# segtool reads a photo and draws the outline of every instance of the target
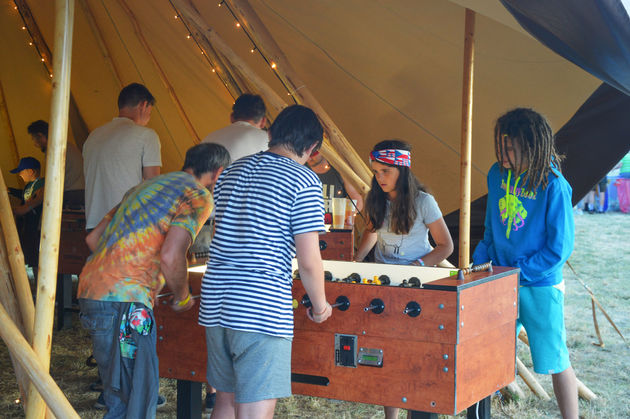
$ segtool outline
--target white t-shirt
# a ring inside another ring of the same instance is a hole
[[[153,166],[161,166],[160,142],[157,134],[154,130],[138,125],[129,118],[117,117],[110,122],[96,129],[90,134],[83,147],[84,168],[86,197],[86,228],[90,229],[95,227],[107,212],[121,201],[126,192],[143,181],[142,168]]]
[[[241,158],[258,152],[267,150],[269,139],[267,132],[254,126],[248,122],[244,121],[237,121],[228,126],[213,132],[207,135],[202,142],[216,143],[224,146],[228,151],[233,162]]]
[[[389,200],[387,203],[385,218],[382,226],[377,231],[377,241],[374,254],[376,263],[397,264],[410,264],[414,261],[426,255],[433,249],[430,244],[428,238],[429,231],[427,225],[433,223],[443,216],[433,196],[427,193],[420,191],[415,203],[417,215],[413,225],[409,233],[404,235],[396,234],[390,231],[389,226],[391,218],[390,205]]]

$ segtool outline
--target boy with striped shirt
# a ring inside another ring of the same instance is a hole
[[[332,309],[325,299],[323,272],[318,235],[324,229],[322,187],[317,175],[304,165],[311,154],[321,146],[323,130],[313,110],[296,104],[283,110],[271,126],[269,150],[237,160],[220,177],[214,192],[216,207],[216,230],[210,248],[210,257],[203,280],[199,324],[206,327],[208,362],[208,382],[218,390],[212,418],[243,417],[272,418],[277,398],[291,395],[290,369],[293,328],[291,259],[297,257],[301,280],[312,302],[312,309],[306,314],[315,322],[323,322],[331,315]]]

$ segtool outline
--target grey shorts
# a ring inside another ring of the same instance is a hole
[[[221,327],[206,327],[206,338],[208,358],[207,365],[207,381],[218,390],[223,392],[234,393],[236,403],[248,403],[291,396],[291,339],[266,335],[261,333],[238,331]]]

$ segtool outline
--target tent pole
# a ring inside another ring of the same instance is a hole
[[[57,418],[81,419],[59,387],[47,372],[47,368],[43,366],[41,361],[22,336],[19,330],[11,320],[5,309],[0,304],[0,334],[11,353],[19,362],[23,366],[31,381],[44,398]],[[26,409],[32,405],[30,398]]]
[[[8,250],[8,258],[14,280],[14,284],[20,310],[25,333],[26,340],[31,343],[33,339],[33,329],[35,312],[32,295],[25,267],[24,257],[21,246],[9,200],[7,188],[2,174],[0,170],[0,221],[2,228],[5,243]]]
[[[180,115],[185,126],[195,144],[201,143],[201,140],[188,117],[166,74],[157,60],[150,46],[146,40],[143,34],[139,24],[134,14],[127,4],[125,0],[119,0],[118,2],[128,16],[133,26],[135,32],[138,38],[157,70],[159,76]]]
[[[291,93],[298,102],[311,107],[320,118],[331,142],[334,147],[355,172],[366,184],[370,184],[372,177],[372,173],[365,162],[347,140],[331,118],[305,84],[299,77],[278,45],[266,27],[255,12],[247,0],[230,0],[231,8],[238,17],[241,24],[255,40],[257,46],[265,56],[270,57],[276,65],[274,70],[286,86],[292,89]]]
[[[473,96],[474,60],[474,46],[475,12],[466,8],[465,21],[465,33],[463,79],[461,137],[460,185],[459,247],[459,268],[468,268],[470,261],[470,212],[471,190],[471,153],[472,131]]]
[[[118,85],[119,89],[122,89],[123,85],[120,73],[114,63],[109,49],[104,39],[101,31],[89,5],[86,0],[79,0],[80,5],[91,29],[95,37],[101,51],[101,53],[111,70]]]
[[[42,55],[44,67],[46,67],[47,75],[54,74],[51,67],[52,59],[52,54],[26,2],[26,0],[14,0],[15,4],[18,8],[19,12],[22,17],[27,28],[32,37],[34,43],[39,51]],[[81,149],[84,141],[88,138],[89,131],[85,122],[72,95],[71,95],[69,112],[70,116],[69,121],[77,146]]]
[[[55,0],[54,46],[55,50],[53,65],[53,85],[51,107],[51,116],[46,164],[46,180],[45,184],[42,220],[42,233],[39,260],[39,272],[33,341],[33,348],[45,372],[49,370],[56,287],[58,260],[65,159],[67,141],[70,94],[70,81],[74,16],[74,0]],[[37,389],[32,382],[29,392],[26,418],[31,419],[43,417],[46,407]]]
[[[0,304],[4,307],[11,319],[19,330],[19,333],[24,337],[24,328],[16,296],[14,290],[13,283],[8,256],[8,251],[2,234],[0,234]],[[29,383],[27,375],[21,365],[12,354],[11,359],[16,377],[23,404],[25,406],[27,399],[27,392]],[[0,232],[3,230],[0,226]]]
[[[8,107],[4,93],[2,83],[0,80],[0,111],[2,119],[7,128],[7,135],[9,138],[9,144],[12,153],[14,164],[17,168],[19,161],[19,155],[16,142],[15,137],[10,118],[8,111]]]

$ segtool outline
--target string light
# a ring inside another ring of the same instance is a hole
[[[274,69],[276,69],[277,66],[275,62],[272,62],[271,64],[271,68]]]
[[[22,28],[22,30],[26,30],[26,26],[22,26],[21,30]]]
[[[29,46],[32,46],[33,44],[32,40],[30,43],[29,41]]]
[[[53,78],[53,74],[49,74],[50,78]]]
[[[45,58],[43,56],[41,59],[42,62],[45,62]]]
[[[178,15],[175,15],[174,18],[177,19],[178,19]]]
[[[189,34],[185,37],[188,39],[192,38],[191,37],[191,35]]]
[[[238,29],[239,28],[241,27],[241,24],[238,22],[236,22],[235,25]]]
[[[223,5],[224,1],[220,1],[222,2],[218,3],[218,7],[221,7]]]
[[[257,49],[255,46],[249,51],[252,53],[254,53]]]
[[[213,68],[212,71],[214,73],[217,71]]]

